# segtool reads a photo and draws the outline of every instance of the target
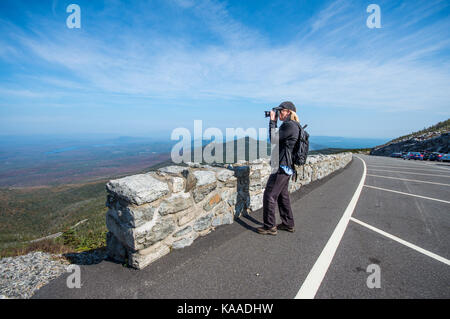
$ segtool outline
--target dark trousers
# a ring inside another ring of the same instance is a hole
[[[276,226],[276,219],[275,214],[276,206],[278,205],[280,216],[282,223],[289,227],[294,227],[294,221],[290,203],[288,187],[291,176],[286,174],[281,168],[277,171],[279,172],[270,175],[264,192],[263,203],[263,210],[264,228],[272,228]]]

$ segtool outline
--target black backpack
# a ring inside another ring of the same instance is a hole
[[[299,166],[303,165],[303,178],[304,176],[304,165],[306,162],[307,157],[309,149],[309,133],[304,130],[308,126],[306,125],[302,127],[297,121],[299,128],[299,137],[294,147],[292,157],[293,164]],[[297,179],[297,172],[295,167],[294,165],[294,170],[295,170],[293,178],[295,182]]]

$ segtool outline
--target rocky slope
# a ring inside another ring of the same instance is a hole
[[[388,156],[395,152],[423,151],[446,153],[450,152],[449,148],[450,132],[446,131],[448,132],[443,133],[439,132],[428,132],[417,135],[403,139],[398,140],[394,140],[384,145],[378,146],[372,149],[370,153],[372,155],[384,156]]]

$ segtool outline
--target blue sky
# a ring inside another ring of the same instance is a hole
[[[49,134],[67,135],[84,134],[98,134],[170,137],[170,132],[177,127],[192,128],[194,119],[203,119],[203,128],[250,127],[267,127],[263,111],[288,100],[295,102],[302,123],[308,123],[310,135],[391,138],[408,133],[450,118],[450,1],[345,1],[260,1],[172,0],[150,1],[90,1],[73,0],[35,1],[1,0],[0,5],[0,135]],[[81,29],[69,29],[66,25],[66,7],[73,2],[81,7]],[[367,5],[377,3],[381,9],[381,29],[369,29],[366,25]]]

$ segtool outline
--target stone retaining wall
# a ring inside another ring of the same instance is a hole
[[[200,236],[204,236],[219,226],[233,223],[234,218],[262,208],[264,188],[271,172],[270,159],[259,159],[251,162],[241,162],[221,167],[188,163],[188,167],[176,166],[163,167],[154,172],[135,175],[109,181],[106,186],[108,194],[106,204],[109,209],[106,215],[106,224],[109,231],[107,235],[107,248],[109,257],[117,261],[138,269],[142,269],[152,262],[168,253],[173,249],[179,249],[190,245]],[[306,165],[298,168],[299,176],[296,182],[290,181],[289,192],[297,191],[301,186],[322,178],[337,170],[346,166],[352,159],[352,153],[341,153],[333,155],[321,155],[309,156]]]

